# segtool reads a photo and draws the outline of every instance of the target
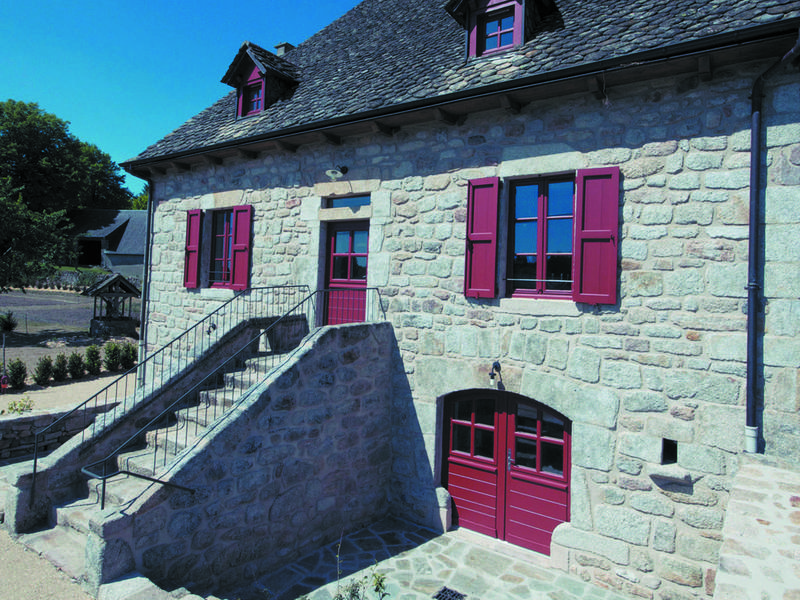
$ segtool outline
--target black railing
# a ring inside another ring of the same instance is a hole
[[[193,444],[206,428],[229,411],[243,398],[246,391],[267,378],[285,364],[309,333],[321,325],[328,324],[332,314],[340,324],[347,322],[374,322],[385,317],[385,311],[377,288],[351,289],[319,290],[309,295],[267,326],[260,334],[246,343],[241,348],[107,456],[82,468],[82,472],[89,477],[101,480],[101,510],[105,507],[106,481],[113,476],[123,474],[183,489],[187,488],[156,478],[158,472],[169,464],[174,458]],[[343,314],[358,318],[345,322]]]
[[[166,384],[189,369],[193,364],[226,336],[245,323],[254,319],[276,317],[286,312],[309,294],[308,286],[281,286],[275,287],[254,288],[240,292],[202,319],[149,355],[136,366],[123,374],[111,383],[34,435],[34,448],[31,502],[35,493],[40,441],[55,437],[63,422],[77,413],[83,416],[81,431],[82,441],[104,428],[131,408],[150,398]]]

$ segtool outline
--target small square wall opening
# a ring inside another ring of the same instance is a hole
[[[664,438],[662,440],[662,463],[664,465],[677,463],[677,441]]]

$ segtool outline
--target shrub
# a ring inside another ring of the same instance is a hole
[[[48,385],[53,374],[53,362],[51,356],[43,356],[39,358],[34,371],[33,378],[36,384],[42,386]]]
[[[100,348],[96,345],[92,345],[86,348],[85,363],[86,371],[91,375],[96,376],[100,374],[102,366]]]
[[[65,381],[68,375],[68,363],[66,355],[60,352],[56,357],[53,364],[52,375],[54,381],[58,382]]]
[[[85,367],[83,357],[80,353],[74,352],[69,355],[67,368],[70,376],[73,380],[81,379],[85,373]]]
[[[22,389],[26,386],[27,371],[27,367],[21,359],[17,358],[8,363],[7,372],[10,386],[15,389]]]
[[[131,342],[124,342],[121,346],[120,362],[122,369],[126,371],[132,368],[137,363],[138,353],[137,346]]]
[[[107,371],[118,371],[120,368],[122,349],[120,344],[110,341],[104,345],[104,353],[103,364]]]
[[[9,402],[8,407],[8,411],[13,414],[22,414],[33,409],[33,400],[26,396],[21,399]],[[1,415],[4,411],[0,411]]]

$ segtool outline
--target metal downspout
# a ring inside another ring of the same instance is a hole
[[[749,453],[756,453],[758,449],[757,393],[758,389],[758,319],[760,300],[759,293],[761,286],[759,275],[760,221],[760,191],[761,169],[762,108],[765,82],[783,64],[800,54],[800,36],[792,49],[760,75],[754,82],[751,95],[750,199],[749,222],[748,272],[747,345],[747,371],[745,451]]]
[[[150,273],[152,250],[151,238],[152,232],[152,224],[154,213],[154,184],[151,178],[146,179],[148,191],[146,237],[145,260],[142,284],[142,300],[140,308],[140,333],[139,362],[141,363],[147,354],[147,335],[148,331],[147,314],[147,307],[149,302],[150,290]],[[143,382],[144,378],[144,373],[136,373]]]

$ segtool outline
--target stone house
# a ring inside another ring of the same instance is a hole
[[[549,555],[552,565],[638,596],[660,598],[711,597],[731,481],[745,450],[796,460],[800,455],[800,211],[800,79],[796,68],[800,2],[776,0],[631,0],[367,0],[297,47],[284,43],[274,53],[244,42],[221,80],[233,89],[223,98],[122,166],[151,184],[149,254],[144,287],[144,344],[153,351],[234,295],[269,286],[304,285],[320,292],[320,323],[342,332],[372,303],[379,303],[391,327],[379,398],[390,415],[379,422],[388,469],[373,508],[440,529],[450,522]],[[332,388],[330,403],[346,401],[346,387]],[[340,370],[316,384],[326,394]],[[303,505],[305,496],[299,491],[281,506]],[[294,484],[321,475],[297,471]]]

